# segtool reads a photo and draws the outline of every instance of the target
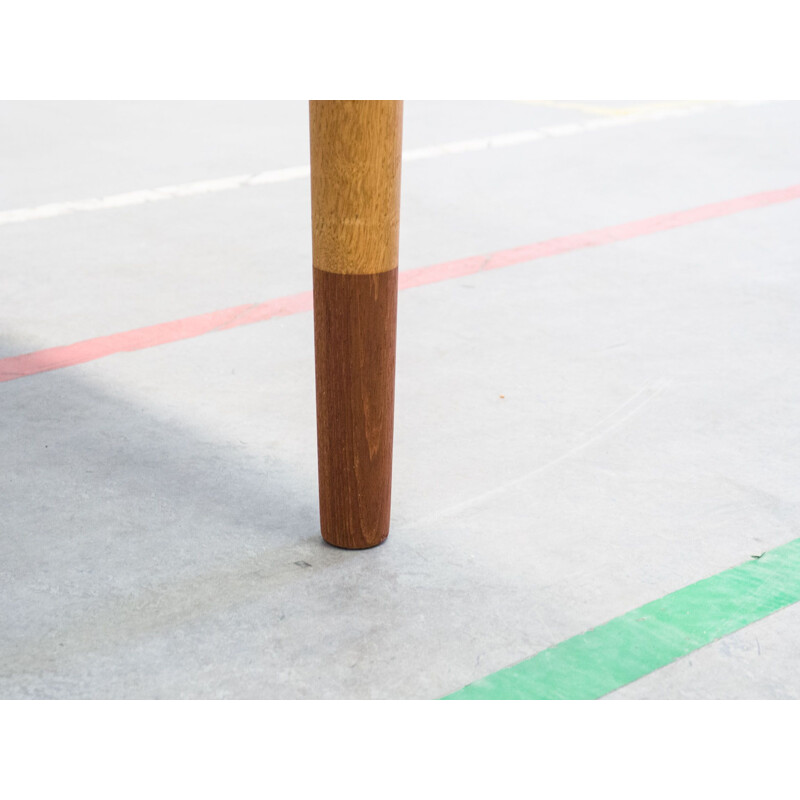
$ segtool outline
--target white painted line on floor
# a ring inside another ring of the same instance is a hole
[[[103,197],[61,202],[25,208],[0,211],[0,225],[46,219],[73,213],[134,206],[180,198],[207,194],[262,185],[279,183],[309,178],[311,168],[306,164],[298,166],[209,180],[205,180],[109,195]],[[459,141],[403,151],[403,162],[410,162],[469,152],[475,152],[520,145],[546,139],[569,136],[604,128],[629,125],[641,122],[693,115],[724,106],[753,105],[749,102],[711,103],[680,107],[655,108],[629,115],[594,118],[579,122],[547,126],[511,133]]]
[[[538,100],[517,101],[517,102],[560,109],[581,111],[586,114],[608,116],[621,116],[634,115],[656,110],[695,107],[721,104],[717,101],[675,101],[648,103],[639,103],[632,105],[624,106],[594,103]]]

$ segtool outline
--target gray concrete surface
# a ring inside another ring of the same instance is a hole
[[[631,240],[405,291],[400,296],[393,529],[385,546],[356,554],[330,548],[318,537],[312,320],[306,313],[0,384],[0,697],[434,698],[620,614],[800,535],[799,214],[796,201]],[[800,104],[780,103],[715,109],[511,147],[408,163],[404,169],[401,269],[423,266],[800,183]],[[4,292],[0,298],[0,358],[310,288],[310,213],[307,180],[0,226]],[[305,163],[307,134],[304,104],[57,105],[4,104],[0,210]],[[615,693],[611,697],[796,697],[797,609],[792,607]],[[413,147],[585,119],[586,113],[530,103],[407,103],[405,145]],[[749,643],[759,625],[771,657],[753,660]]]

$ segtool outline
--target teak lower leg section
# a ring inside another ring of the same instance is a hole
[[[394,399],[397,270],[370,275],[342,275],[314,269],[314,307],[321,532],[325,540],[340,547],[356,549],[376,546],[388,537],[390,518]]]
[[[402,103],[395,101],[311,101],[310,106],[311,171],[315,346],[321,535],[330,544],[351,549],[369,548],[384,542],[389,532],[391,493],[401,147]]]

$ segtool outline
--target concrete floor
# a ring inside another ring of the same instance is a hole
[[[800,536],[800,312],[800,205],[795,201],[404,291],[400,297],[392,534],[378,549],[349,553],[325,546],[318,533],[312,318],[303,313],[0,383],[0,698],[437,698],[591,627]],[[410,162],[403,167],[401,271],[800,184],[800,103],[704,106],[687,113]],[[309,186],[302,180],[0,225],[0,358],[307,290],[311,266]],[[306,104],[5,104],[0,104],[0,211],[293,166],[309,161]],[[798,606],[791,606],[610,694],[609,698],[797,698],[800,694]],[[570,104],[407,102],[404,141],[410,149],[603,117]]]

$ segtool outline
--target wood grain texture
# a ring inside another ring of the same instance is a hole
[[[310,123],[315,343],[320,516],[323,539],[336,546],[352,549],[370,548],[386,540],[390,522],[400,190],[402,103],[398,101],[311,101],[309,108]]]
[[[341,274],[371,274],[393,270],[398,266],[401,155],[402,151],[402,101],[311,101],[309,106],[311,157],[312,240],[314,269]]]
[[[345,275],[314,269],[314,309],[320,514],[322,537],[331,544],[348,549],[361,549],[379,545],[388,535],[390,522],[398,270],[366,275]]]

